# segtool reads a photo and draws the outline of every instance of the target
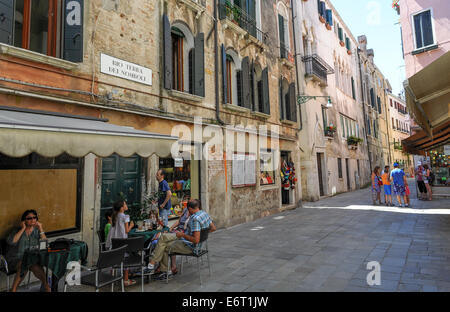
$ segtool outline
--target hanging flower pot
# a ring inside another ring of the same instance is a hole
[[[347,54],[349,55],[353,55],[352,54],[351,50],[347,50]]]
[[[330,24],[328,23],[326,23],[326,26],[327,30],[331,30],[332,29]]]
[[[346,46],[345,45],[345,42],[341,40],[339,41],[341,42],[339,42],[342,47]]]
[[[326,22],[324,17],[320,15],[319,14],[319,18],[320,22],[325,24],[325,22]]]

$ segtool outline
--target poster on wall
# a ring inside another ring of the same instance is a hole
[[[235,154],[233,155],[232,168],[232,185],[235,186],[241,186],[245,185],[245,155],[243,154]]]
[[[256,185],[256,155],[252,154],[245,156],[245,185],[249,186]]]

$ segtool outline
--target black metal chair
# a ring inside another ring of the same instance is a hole
[[[112,249],[118,248],[122,246],[127,245],[127,249],[126,251],[128,255],[124,258],[123,265],[124,269],[136,268],[140,268],[141,282],[141,289],[144,293],[144,277],[147,275],[143,272],[146,267],[145,258],[145,253],[149,250],[145,248],[145,236],[137,237],[122,239],[112,239]]]
[[[6,258],[7,244],[6,240],[2,239],[4,240],[0,240],[0,272],[4,274],[6,277],[7,291],[10,291],[10,276],[15,275],[17,272],[16,268],[12,267],[9,267]],[[27,288],[29,288],[31,277],[31,271],[28,272],[28,277]]]
[[[99,252],[106,251],[106,243],[105,232],[103,230],[99,230],[98,229],[97,234],[99,241]]]
[[[84,269],[91,272],[81,277],[81,284],[84,285],[95,287],[97,293],[101,287],[102,288],[106,286],[111,285],[111,291],[114,292],[114,283],[121,280],[122,292],[124,292],[123,273],[123,261],[125,253],[127,249],[127,244],[119,248],[106,251],[100,252],[96,267],[89,268],[84,266],[80,267]],[[67,273],[64,279],[64,292],[66,292],[68,284],[66,279]],[[120,269],[120,275],[118,276],[115,275],[117,269]],[[109,269],[113,269],[110,273],[105,272],[105,269]]]
[[[201,230],[200,235],[200,239],[199,244],[201,244],[201,249],[196,252],[193,252],[197,249],[195,247],[193,251],[191,254],[184,254],[171,252],[170,248],[169,251],[169,260],[168,271],[171,266],[170,264],[171,258],[171,256],[193,257],[197,259],[197,265],[199,274],[200,284],[201,286],[202,284],[201,273],[200,260],[205,254],[207,257],[208,264],[209,274],[211,278],[211,268],[209,255],[208,244],[207,240],[209,235],[210,230],[209,228],[207,229]],[[180,274],[182,273],[183,261],[181,263]],[[168,273],[166,279],[166,283],[168,283],[168,279],[169,275]]]

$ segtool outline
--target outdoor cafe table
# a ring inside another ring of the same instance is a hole
[[[170,228],[166,227],[165,228],[161,230],[145,231],[144,232],[136,231],[136,229],[132,229],[128,234],[128,237],[139,237],[144,236],[146,242],[149,240],[153,239],[153,238],[157,233],[164,232],[168,232]]]
[[[74,241],[71,245],[70,250],[62,251],[50,252],[46,250],[34,251],[25,251],[22,262],[22,272],[28,271],[32,265],[37,264],[47,268],[47,275],[49,269],[52,273],[52,292],[58,292],[58,281],[65,275],[67,266],[68,263],[74,261],[81,261],[81,265],[86,265],[88,252],[88,248],[86,243],[81,241]]]

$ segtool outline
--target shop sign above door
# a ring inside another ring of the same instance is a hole
[[[152,70],[148,68],[116,58],[110,56],[102,53],[101,56],[101,71],[102,73],[114,76],[133,81],[152,86]]]

